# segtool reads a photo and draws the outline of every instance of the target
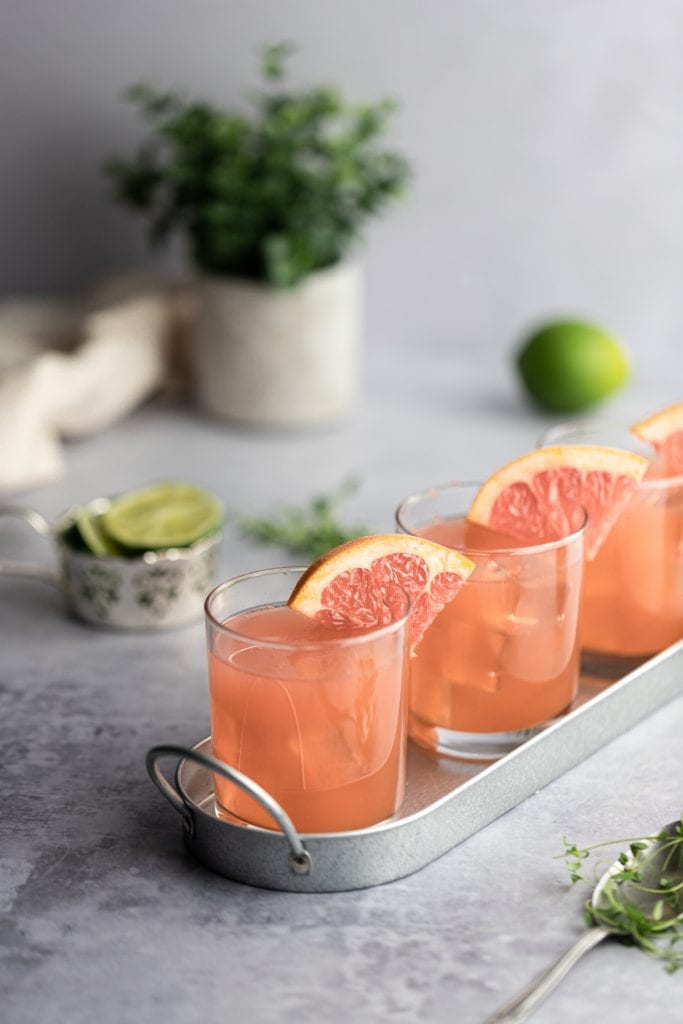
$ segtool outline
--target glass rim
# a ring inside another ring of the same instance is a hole
[[[562,443],[553,435],[585,430],[590,431],[594,430],[598,433],[602,430],[617,430],[626,435],[630,433],[628,425],[623,421],[596,418],[583,420],[566,420],[548,428],[540,434],[537,443],[537,447],[546,447]],[[683,485],[683,472],[674,476],[664,477],[643,478],[638,485],[638,490],[663,491]],[[649,447],[654,450],[648,443],[634,437],[634,441],[641,443],[645,448]],[[628,450],[612,444],[604,446],[619,450]],[[580,444],[583,442],[574,442]]]
[[[568,547],[571,542],[584,535],[589,518],[584,508],[584,519],[580,527],[563,537],[548,541],[514,547],[506,546],[494,547],[483,549],[468,545],[462,545],[462,551],[466,554],[487,556],[508,555],[528,555],[539,554],[564,547]],[[469,487],[479,489],[484,481],[450,481],[445,483],[432,486],[406,496],[397,507],[395,514],[395,520],[402,531],[412,536],[420,536],[412,530],[406,528],[401,519],[401,514],[409,503],[414,503],[433,498],[446,491]]]
[[[265,640],[226,626],[211,612],[210,605],[220,593],[232,588],[247,580],[280,574],[303,574],[310,566],[287,565],[255,570],[239,574],[216,585],[208,594],[204,603],[205,621],[212,629],[241,642],[268,649],[293,651],[329,649],[334,646],[354,647],[388,636],[407,625],[411,610],[410,596],[404,591],[406,602],[406,611],[397,619],[376,629],[369,628],[356,635],[335,637],[318,640],[296,641],[289,642]]]

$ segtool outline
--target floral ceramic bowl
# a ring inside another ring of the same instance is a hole
[[[131,557],[100,555],[74,549],[65,539],[79,509],[70,509],[52,525],[34,509],[0,505],[0,516],[9,515],[21,518],[40,534],[53,540],[59,559],[59,570],[55,572],[46,566],[0,560],[0,574],[37,578],[56,584],[62,589],[68,608],[82,620],[101,627],[130,631],[142,631],[169,628],[185,624],[201,617],[205,598],[215,581],[221,533],[217,531],[187,547],[150,551]],[[93,515],[102,515],[110,505],[109,499],[99,497],[84,507]]]

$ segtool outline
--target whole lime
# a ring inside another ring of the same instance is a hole
[[[543,406],[553,411],[570,412],[582,410],[595,404],[620,388],[629,377],[629,362],[623,346],[601,326],[577,320],[562,320],[548,323],[539,328],[524,342],[517,354],[517,365],[524,384],[532,396]]]

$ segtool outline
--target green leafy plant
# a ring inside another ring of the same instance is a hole
[[[347,254],[365,222],[403,192],[410,170],[404,157],[380,145],[395,105],[389,100],[364,106],[347,103],[336,88],[324,86],[294,90],[286,86],[286,62],[293,48],[282,44],[264,49],[261,66],[263,86],[252,98],[253,112],[225,111],[205,101],[189,101],[174,93],[160,92],[145,83],[132,86],[126,94],[150,123],[150,133],[131,160],[111,160],[105,167],[119,202],[148,214],[152,240],[161,240],[177,229],[187,235],[195,264],[207,273],[247,278],[280,286],[292,286],[314,271],[336,264]]]
[[[657,835],[608,841],[582,848],[563,839],[565,851],[558,856],[564,859],[573,884],[583,881],[583,863],[594,850],[614,845],[629,843],[629,852],[621,853],[618,859],[620,867],[607,879],[596,907],[588,899],[584,907],[587,925],[601,925],[623,936],[646,952],[662,960],[667,971],[674,972],[683,966],[683,819],[670,830]],[[652,868],[656,879],[653,885]]]
[[[335,494],[313,498],[310,503],[299,506],[286,506],[270,518],[238,518],[237,525],[243,536],[267,544],[276,544],[285,548],[290,554],[312,560],[348,540],[371,533],[370,528],[358,524],[349,527],[342,524],[337,516],[337,504],[358,489],[358,483],[354,479],[344,483]]]

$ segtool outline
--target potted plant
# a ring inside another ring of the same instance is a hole
[[[106,166],[119,201],[148,215],[153,240],[162,240],[175,230],[185,234],[197,276],[198,312],[191,354],[197,400],[213,414],[261,423],[296,424],[337,418],[349,409],[357,389],[360,322],[360,271],[352,253],[364,223],[402,193],[410,171],[404,157],[383,147],[382,140],[394,106],[389,100],[362,106],[349,104],[331,87],[288,88],[284,81],[289,47],[283,44],[265,49],[262,64],[263,87],[251,100],[251,112],[222,110],[207,102],[186,100],[141,84],[128,92],[150,123],[150,134],[130,161],[112,161]]]

